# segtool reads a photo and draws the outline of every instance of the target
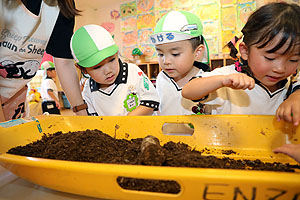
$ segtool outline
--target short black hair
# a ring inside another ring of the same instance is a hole
[[[204,39],[202,35],[200,35],[200,36],[189,39],[189,40],[192,45],[193,50],[197,50],[196,49],[199,45],[204,44],[203,39]]]

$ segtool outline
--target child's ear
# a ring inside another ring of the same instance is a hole
[[[248,60],[248,56],[249,52],[248,46],[243,42],[242,41],[239,45],[239,49],[241,56],[243,60]]]
[[[202,60],[202,59],[204,55],[205,50],[204,49],[204,45],[202,44],[198,46],[195,50],[195,60],[198,61]]]

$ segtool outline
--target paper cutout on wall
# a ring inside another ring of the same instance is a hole
[[[123,18],[125,17],[136,16],[137,12],[136,11],[136,1],[132,1],[134,2],[124,3],[126,4],[121,4],[120,9],[121,17]]]
[[[167,10],[172,9],[174,4],[174,0],[155,0],[155,10]]]
[[[120,20],[121,26],[121,31],[124,32],[131,31],[135,30],[137,25],[137,21],[136,16],[133,17],[121,18],[121,22]]]
[[[247,2],[249,3],[239,4],[238,3],[237,10],[237,29],[240,30],[241,30],[246,23],[248,18],[253,11],[255,10],[256,6],[255,2]]]
[[[148,57],[148,59],[152,59],[156,57],[156,50],[154,45],[150,44],[144,44],[142,45],[141,46],[141,50],[146,57]]]
[[[101,26],[107,30],[108,32],[112,33],[115,29],[115,24],[110,22],[104,22],[100,24],[102,25]]]
[[[132,51],[133,49],[137,47],[138,46],[123,46],[122,51],[122,52],[121,56],[131,60],[133,60]]]
[[[122,32],[122,42],[123,46],[125,46],[136,45],[137,43],[137,31],[132,31],[128,32]]]
[[[236,20],[237,22],[236,13],[236,6],[225,6],[221,8],[221,25],[223,30],[229,30],[236,29]]]
[[[139,14],[137,17],[137,29],[152,28],[156,27],[155,26],[155,19],[154,12],[149,12],[151,13],[147,13]]]
[[[141,13],[153,11],[154,7],[154,0],[137,0],[137,12],[138,14]]]
[[[214,20],[219,19],[219,5],[216,3],[211,3],[213,4],[202,5],[198,5],[196,9],[196,13],[200,18],[202,21],[205,20]]]
[[[111,13],[110,11],[111,19],[115,19],[115,20],[119,18],[120,16],[120,15],[119,11],[115,10],[112,10]]]
[[[150,29],[142,29],[138,30],[138,44],[140,45],[145,44],[149,44],[151,43],[149,39],[149,35],[153,33],[153,29],[149,28]]]

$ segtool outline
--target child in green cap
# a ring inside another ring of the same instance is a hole
[[[148,78],[137,65],[129,63],[125,63],[120,60],[118,56],[118,47],[108,31],[102,27],[97,25],[87,25],[78,29],[73,35],[71,41],[71,49],[73,57],[76,62],[76,66],[81,69],[82,72],[89,74],[89,78],[84,85],[83,96],[87,106],[88,115],[103,116],[145,115],[152,115],[154,111],[158,110],[159,104],[159,98],[155,88]]]
[[[159,65],[163,70],[157,75],[156,86],[160,99],[160,108],[159,106],[160,115],[189,115],[194,113],[205,112],[203,105],[199,105],[192,101],[182,97],[181,92],[183,86],[194,76],[201,74],[205,71],[209,71],[210,67],[206,64],[209,62],[209,55],[206,42],[203,36],[203,29],[201,21],[196,15],[186,11],[171,11],[161,18],[156,25],[154,33],[150,36],[151,42],[155,45],[158,56]],[[202,62],[197,62],[198,60]]]

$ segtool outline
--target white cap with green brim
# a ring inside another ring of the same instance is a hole
[[[118,47],[115,43],[110,33],[104,28],[98,25],[86,25],[79,28],[73,35],[71,39],[70,45],[72,54],[74,59],[75,59],[76,63],[83,67],[92,67],[98,64],[105,59],[117,53],[118,51]]]
[[[54,63],[50,61],[44,61],[41,65],[41,69],[46,70],[51,69],[55,69]]]
[[[203,28],[202,23],[198,16],[197,16],[192,13],[185,11],[171,11],[166,14],[160,19],[156,25],[154,32],[150,37],[152,44],[157,45],[174,42],[191,39],[197,37],[201,36],[203,33]],[[204,37],[202,36],[205,49],[204,59],[200,62],[209,62],[209,53],[208,46]]]

